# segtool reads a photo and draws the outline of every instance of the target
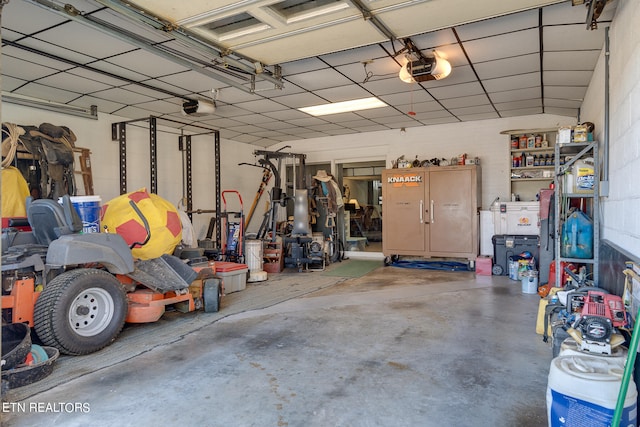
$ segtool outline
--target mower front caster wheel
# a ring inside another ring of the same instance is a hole
[[[220,279],[215,278],[212,278],[204,280],[203,285],[203,293],[204,311],[208,313],[217,312],[219,311],[221,303],[222,291],[221,283]]]

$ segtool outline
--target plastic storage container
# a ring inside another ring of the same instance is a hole
[[[586,356],[560,356],[552,359],[548,377],[548,383],[546,397],[547,404],[548,426],[553,427],[579,426],[600,427],[609,427],[614,413],[621,384],[621,380],[624,369],[624,361],[620,358],[609,358]],[[637,416],[637,394],[635,382],[631,379],[626,392],[620,426],[636,426]]]
[[[517,256],[526,251],[530,252],[537,262],[539,250],[539,237],[527,235],[494,235],[492,238],[494,249],[494,256],[493,275],[507,275],[509,271],[508,266],[509,257]]]
[[[593,258],[593,244],[594,234],[593,221],[583,212],[578,210],[571,213],[562,226],[561,245],[561,257],[587,259]]]
[[[539,202],[508,202],[506,203],[496,203],[491,208],[493,214],[494,224],[494,234],[501,235],[501,234],[528,235],[539,235],[540,231],[539,216],[540,210],[540,206]]]
[[[247,274],[249,270],[247,264],[242,264],[230,262],[221,262],[215,261],[215,276],[222,280],[225,293],[226,294],[246,289]]]

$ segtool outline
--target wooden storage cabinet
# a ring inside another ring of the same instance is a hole
[[[479,224],[479,207],[481,199],[480,186],[480,171],[477,165],[460,166],[398,169],[387,169],[382,172],[382,182],[383,254],[387,257],[402,255],[427,257],[442,257],[465,258],[473,262],[477,257],[479,248],[478,232]]]

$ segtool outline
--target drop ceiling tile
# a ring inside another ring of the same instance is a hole
[[[282,69],[282,73],[285,78],[292,75],[321,69],[330,67],[326,63],[315,57],[304,59],[296,61],[288,62],[281,65]]]
[[[453,117],[452,114],[445,110],[436,110],[438,111],[423,112],[419,112],[413,117],[417,120],[421,122],[428,120],[436,119]]]
[[[336,67],[337,70],[353,81],[358,83],[366,87],[366,83],[369,81],[383,79],[397,76],[401,67],[394,59],[388,57],[377,59],[365,65],[362,62],[352,63]]]
[[[553,114],[571,117],[578,117],[578,115],[580,111],[579,109],[561,108],[557,107],[546,107],[545,109],[545,113],[549,114]]]
[[[49,86],[36,83],[29,83],[12,92],[17,94],[32,97],[38,99],[60,103],[67,103],[81,96],[81,94],[65,90],[54,88]]]
[[[439,56],[449,61],[453,68],[470,65],[465,53],[459,44],[451,44],[438,47],[435,51]],[[434,49],[423,49],[422,52],[426,55],[431,55]]]
[[[153,115],[153,112],[146,109],[134,106],[126,106],[121,109],[116,111],[115,114],[119,116],[122,116],[127,118],[138,119],[144,118]]]
[[[9,76],[3,75],[2,78],[2,91],[5,92],[10,92],[23,85],[28,82],[27,81]],[[4,61],[4,58],[1,59]]]
[[[567,86],[571,85],[584,86],[588,86],[591,80],[592,72],[588,71],[545,71],[543,76],[545,85],[554,86]]]
[[[346,50],[320,56],[319,58],[332,66],[337,67],[341,65],[371,60],[374,59],[388,57],[386,52],[377,43],[372,45],[366,46],[359,48]]]
[[[449,109],[452,114],[459,117],[463,116],[467,116],[477,114],[490,113],[494,113],[495,109],[491,105],[488,104],[484,105],[480,105],[476,106],[459,108]]]
[[[419,49],[424,50],[439,49],[444,46],[456,44],[457,40],[454,33],[451,29],[444,29],[409,37]]]
[[[488,20],[457,26],[456,31],[462,41],[477,39],[494,36],[500,34],[504,34],[532,28],[538,26],[538,10],[536,9],[507,15]]]
[[[299,134],[298,133],[299,138],[304,139],[320,138],[323,137],[327,136],[327,134],[320,132],[304,132]]]
[[[288,128],[292,127],[291,126],[290,124],[285,122],[279,121],[272,121],[274,120],[267,122],[259,123],[260,127],[262,127],[269,130],[280,130]]]
[[[332,88],[324,89],[314,91],[314,94],[330,102],[338,102],[350,100],[370,97],[371,94],[358,85],[349,85]]]
[[[346,123],[342,123],[339,125],[331,123],[324,123],[326,124],[322,124],[309,126],[305,127],[310,130],[324,132],[330,130],[334,130],[343,129]]]
[[[276,120],[284,120],[282,121],[291,120],[305,118],[310,117],[307,114],[297,110],[279,110],[281,111],[269,112],[265,113],[265,116],[270,117]]]
[[[328,123],[324,120],[316,117],[312,117],[308,116],[306,118],[287,120],[288,123],[292,125],[297,126],[303,127]]]
[[[258,136],[246,134],[241,134],[234,137],[233,138],[234,141],[236,141],[249,144],[254,143],[259,140],[262,139]]]
[[[354,128],[359,132],[372,132],[385,130],[389,130],[390,128],[391,127],[385,125],[379,124],[375,124],[370,126],[365,126]]]
[[[141,81],[146,80],[150,77],[136,72],[129,69],[123,68],[115,64],[111,63],[107,61],[97,61],[89,65],[95,68],[102,71],[128,79],[135,81]]]
[[[87,108],[92,105],[96,105],[99,112],[106,113],[111,113],[118,110],[122,109],[125,105],[123,104],[92,96],[86,96],[86,95],[78,98],[69,103],[72,105]],[[3,80],[3,86],[4,84],[4,78]]]
[[[496,108],[499,112],[510,110],[516,110],[526,108],[531,108],[542,107],[542,99],[538,98],[522,100],[517,101],[498,103],[494,104]]]
[[[38,38],[32,37],[19,41],[20,45],[39,51],[44,52],[48,55],[82,64],[91,63],[97,59],[84,52],[77,52],[60,46],[54,45]]]
[[[134,69],[138,72],[151,77],[156,77],[169,75],[183,72],[188,70],[186,68],[173,62],[153,54],[144,50],[137,50],[110,57],[109,62],[118,66],[130,69]]]
[[[2,47],[2,56],[16,58],[23,60],[31,64],[36,64],[58,70],[68,70],[73,68],[75,66],[62,61],[40,55],[34,52],[31,52],[13,45],[6,45]]]
[[[24,37],[25,35],[22,33],[18,33],[20,32],[13,31],[3,26],[2,31],[2,42],[13,41],[15,41]],[[5,47],[5,46],[1,47],[4,51]]]
[[[241,133],[245,133],[249,134],[250,133],[254,134],[263,130],[265,130],[264,129],[257,126],[246,124],[242,124],[241,126],[233,127],[229,127],[225,128],[227,129]]]
[[[442,99],[453,98],[465,96],[469,96],[476,95],[484,93],[484,91],[479,83],[474,82],[470,83],[466,83],[457,85],[448,86],[437,88],[433,88],[429,90],[432,96],[437,99],[441,100]]]
[[[448,116],[450,117],[435,118],[431,119],[420,120],[420,123],[427,126],[432,125],[444,124],[455,123],[459,123],[460,121],[459,119],[453,116]]]
[[[516,117],[525,115],[529,115],[542,114],[544,110],[540,107],[541,108],[529,108],[509,110],[501,111],[501,113],[500,113],[502,117]]]
[[[375,123],[380,124],[386,125],[390,127],[394,127],[398,123],[404,123],[404,124],[413,122],[415,117],[418,117],[418,114],[414,117],[404,114],[396,114],[396,115],[385,117],[376,118],[372,119]]]
[[[489,96],[494,103],[499,103],[515,101],[538,98],[541,96],[541,91],[539,87],[532,87],[530,88],[518,89],[512,90],[492,92],[489,93]]]
[[[494,92],[533,87],[540,85],[540,72],[533,72],[535,73],[530,73],[493,79],[484,80],[484,86],[488,93]]]
[[[486,112],[484,113],[473,114],[455,115],[462,121],[473,121],[477,120],[496,119],[501,117],[495,112]]]
[[[409,88],[413,88],[413,90],[397,93],[390,94],[379,96],[379,98],[388,104],[391,105],[405,104],[413,101],[415,103],[428,102],[433,101],[433,97],[426,91],[419,86],[414,84],[415,85],[409,85]]]
[[[559,107],[564,108],[577,109],[581,107],[582,101],[578,100],[556,99],[548,96],[545,99],[545,107]]]
[[[408,128],[413,127],[420,126],[420,122],[418,122],[412,119],[406,119],[400,118],[399,120],[395,121],[391,121],[384,123],[380,123],[380,124],[385,126],[385,127],[393,129]]]
[[[333,69],[324,69],[288,76],[287,80],[308,90],[315,90],[333,87],[336,86],[342,86],[351,83],[351,81]]]
[[[387,106],[389,107],[384,107],[360,111],[356,112],[359,116],[366,118],[386,117],[392,115],[397,114],[398,110],[391,106]],[[340,123],[344,125],[346,123],[342,122]]]
[[[32,34],[57,25],[67,20],[67,19],[59,15],[53,14],[38,6],[24,1],[11,1],[1,7],[3,16],[2,23],[3,27],[25,34]],[[3,28],[3,37],[5,36]]]
[[[218,117],[218,118],[207,119],[205,120],[200,120],[205,124],[214,128],[221,129],[237,128],[244,125],[243,123],[235,120],[234,119]]]
[[[555,52],[545,52],[543,59],[543,68],[545,71],[550,70],[587,70],[592,71],[595,67],[601,53],[601,50],[596,50],[569,51]]]
[[[136,107],[142,108],[153,112],[156,114],[174,114],[178,111],[181,111],[181,107],[173,103],[160,100],[154,101],[143,103],[136,104]]]
[[[539,52],[539,38],[537,29],[530,29],[502,35],[469,41],[464,43],[465,49],[472,63],[489,61],[514,56]]]
[[[238,107],[256,113],[262,113],[269,112],[278,111],[282,109],[282,105],[278,103],[268,99],[260,99],[252,101],[245,102],[234,104]]]
[[[291,95],[279,96],[272,98],[273,101],[278,103],[284,106],[292,108],[298,108],[310,106],[315,105],[319,105],[327,103],[328,101],[312,93],[308,92],[300,93]]]
[[[329,130],[325,130],[324,133],[331,136],[353,134],[360,133],[356,130],[347,128],[341,128],[339,129]]]
[[[226,89],[227,87],[224,83],[220,82],[195,71],[184,71],[178,73],[162,76],[156,79],[171,85],[182,89],[191,93],[201,93],[206,91],[210,91],[214,89],[221,89],[220,95],[219,99],[230,102],[223,98],[222,90]],[[136,80],[143,80],[147,78],[136,78]]]
[[[444,107],[448,109],[469,107],[489,104],[489,100],[485,94],[475,95],[466,97],[462,97],[442,100],[441,102]],[[435,104],[433,107],[435,108]]]
[[[62,73],[58,73],[38,80],[37,82],[50,86],[62,89],[79,92],[80,93],[90,93],[108,89],[112,86],[96,81],[70,74]]]
[[[251,112],[245,109],[232,105],[222,105],[216,109],[215,115],[217,116],[230,118],[234,118],[238,116],[250,114]]]
[[[108,75],[103,74],[99,72],[83,68],[78,67],[68,71],[69,74],[92,80],[110,86],[119,86],[127,82],[123,79],[115,78]]]
[[[545,92],[552,96],[556,99],[583,100],[584,96],[586,92],[587,88],[586,86],[556,86],[552,87],[546,87]]]
[[[239,135],[241,135],[241,133],[233,131],[231,131],[227,129],[220,129],[220,137],[223,139],[231,139]]]
[[[249,114],[247,115],[239,116],[235,116],[234,119],[240,122],[250,124],[257,124],[263,127],[267,123],[274,123],[274,120],[271,118],[261,114]],[[270,130],[275,130],[274,128]]]
[[[80,52],[95,58],[104,58],[138,49],[132,45],[98,31],[87,31],[87,26],[71,21],[64,24],[44,31],[38,34],[38,38],[45,40],[54,45],[60,46],[73,51]],[[82,37],[78,37],[77,34],[82,34]]]
[[[366,119],[360,119],[360,120],[341,122],[340,125],[346,127],[355,129],[359,127],[370,126],[377,124],[376,123]]]
[[[174,97],[178,98],[182,101],[183,97],[191,94],[191,92],[183,88],[172,85],[157,79],[151,79],[141,82],[141,83],[147,86],[135,84],[132,86],[136,86],[142,89],[137,89],[138,92],[159,98],[160,99],[166,99],[169,97]],[[211,91],[207,91],[200,94],[201,97],[209,99],[213,97]]]
[[[333,115],[323,116],[327,119],[325,120],[342,125],[342,123],[361,119],[363,117],[359,113],[351,112],[345,112],[347,113],[331,114]]]
[[[425,102],[410,104],[401,104],[396,106],[397,110],[399,110],[404,113],[411,111],[416,112],[420,112],[439,111],[444,109],[441,104],[434,101]]]
[[[153,98],[134,92],[120,88],[113,88],[107,90],[96,92],[93,95],[99,98],[115,101],[113,102],[123,102],[129,105],[152,101]]]
[[[527,55],[524,55],[473,64],[480,79],[489,79],[503,77],[540,71],[540,58],[539,54],[531,54]]]
[[[604,44],[604,30],[587,31],[584,22],[574,25],[565,25],[549,27],[545,27],[543,31],[543,41],[545,50],[554,51],[563,51],[586,50],[601,49]]]
[[[390,78],[370,81],[363,86],[374,95],[380,97],[384,95],[394,94],[404,92],[409,92],[412,88],[411,89],[412,84],[408,84],[399,79],[399,77],[395,76]]]
[[[26,80],[36,80],[59,72],[56,69],[35,64],[20,59],[2,55],[2,71],[3,75],[11,76],[16,78],[20,78]]]
[[[261,131],[257,133],[252,133],[255,135],[261,137],[259,138],[264,138],[277,139],[277,138],[285,136],[285,134],[281,132],[270,130],[261,130]]]

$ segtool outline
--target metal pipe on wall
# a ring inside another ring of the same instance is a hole
[[[610,87],[609,64],[610,51],[609,40],[609,27],[605,27],[605,81],[604,96],[605,100],[604,111],[604,131],[602,153],[602,177],[600,187],[600,195],[606,197],[609,195],[609,155],[610,111]]]

